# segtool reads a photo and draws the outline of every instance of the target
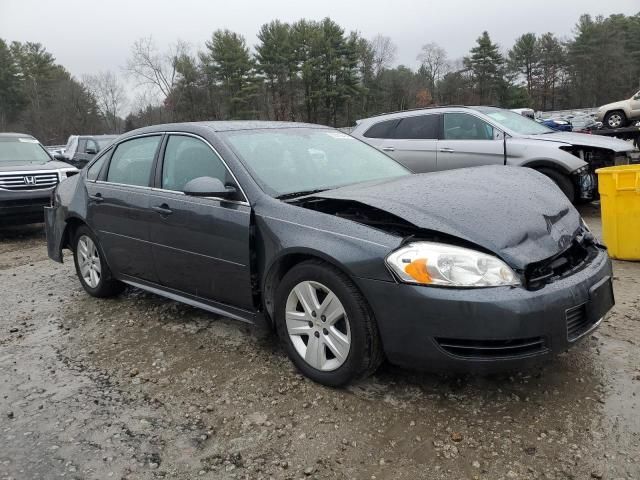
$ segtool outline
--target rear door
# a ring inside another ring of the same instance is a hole
[[[89,197],[87,217],[90,227],[97,233],[99,241],[110,267],[114,272],[153,282],[157,280],[154,268],[149,240],[149,197],[155,162],[163,135],[156,134],[125,140],[116,146],[104,166],[96,165],[101,169],[99,173],[92,166],[89,171],[86,186]],[[103,163],[102,157],[98,162]]]
[[[414,173],[422,173],[437,170],[437,159],[438,139],[440,128],[440,114],[434,113],[432,114],[423,114],[402,118],[393,130],[392,138],[384,141],[383,150]]]
[[[155,263],[160,282],[167,287],[196,296],[245,309],[253,308],[250,271],[250,229],[251,209],[233,176],[223,161],[209,144],[201,138],[185,134],[170,134],[167,141],[162,162],[156,175],[156,187],[151,193],[150,210],[152,219],[150,232]],[[186,196],[183,192],[184,185],[191,180],[203,176],[218,178],[226,185],[233,185],[239,190],[236,199],[224,200],[219,198]]]
[[[438,143],[437,170],[442,170],[504,163],[504,143],[500,136],[500,132],[487,122],[480,118],[468,113],[445,113],[443,125],[442,138]]]

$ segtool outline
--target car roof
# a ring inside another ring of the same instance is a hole
[[[32,135],[19,133],[11,132],[4,132],[0,133],[0,138],[23,138],[28,137],[26,138],[36,139]]]
[[[431,113],[454,112],[462,112],[472,110],[482,113],[477,109],[482,108],[491,108],[500,109],[500,107],[488,106],[476,107],[478,106],[451,105],[449,106],[434,106],[403,110],[381,114],[359,120],[356,121],[357,125],[365,124],[376,123],[382,120],[389,119],[389,120],[403,118],[407,116],[411,116],[418,115],[422,113],[428,114]]]
[[[273,121],[257,120],[231,120],[229,121],[211,121],[189,122],[162,124],[145,127],[127,132],[127,136],[134,134],[138,135],[140,134],[176,130],[180,131],[193,127],[201,127],[208,128],[216,132],[265,129],[298,128],[305,128],[328,129],[332,127],[308,123],[298,122]]]

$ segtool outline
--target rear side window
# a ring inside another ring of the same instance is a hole
[[[107,182],[138,186],[148,186],[149,184],[153,162],[157,150],[161,140],[161,136],[149,136],[125,141],[119,144],[116,148],[112,156],[107,177]]]
[[[88,168],[86,178],[91,181],[95,181],[98,177],[108,155],[106,154],[102,156]]]
[[[439,121],[439,115],[435,114],[430,115],[425,115],[403,118],[395,129],[394,138],[399,139],[438,139]]]
[[[377,123],[368,129],[364,134],[365,137],[370,138],[392,138],[394,128],[399,120],[395,119]]]

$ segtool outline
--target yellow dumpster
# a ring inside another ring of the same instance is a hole
[[[624,165],[597,169],[599,190],[601,198],[601,209],[603,240],[609,251],[610,257],[625,260],[640,260],[640,165]]]

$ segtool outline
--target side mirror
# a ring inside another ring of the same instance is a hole
[[[54,153],[53,156],[54,159],[60,161],[65,161],[67,160],[65,156],[61,153]]]
[[[217,197],[226,199],[235,196],[237,189],[232,186],[225,186],[218,178],[208,177],[199,177],[189,181],[184,187],[183,191],[185,195],[199,197]]]
[[[85,151],[85,153],[91,155],[95,155],[97,152],[95,148],[91,147],[87,147]]]
[[[640,100],[640,93],[638,93],[632,98],[635,100]]]

